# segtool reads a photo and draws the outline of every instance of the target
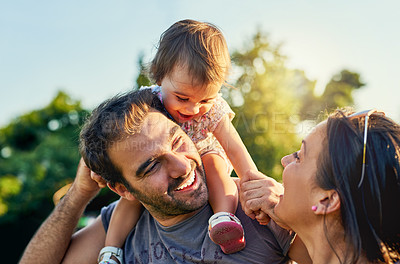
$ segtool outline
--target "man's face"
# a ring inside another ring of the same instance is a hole
[[[150,112],[146,117],[140,130],[136,133],[113,144],[109,151],[110,160],[121,170],[123,176],[130,184],[130,192],[156,217],[164,219],[192,212],[207,204],[208,194],[205,180],[205,176],[200,157],[192,141],[176,124],[158,112]]]

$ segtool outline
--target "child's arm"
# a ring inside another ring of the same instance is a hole
[[[131,201],[124,198],[121,198],[118,202],[112,214],[110,221],[109,227],[107,233],[105,242],[105,246],[111,246],[115,247],[122,248],[123,245],[129,233],[133,228],[135,226],[141,215],[142,209],[142,205],[139,201],[135,199]]]
[[[225,151],[234,168],[235,171],[239,178],[243,179],[248,171],[253,170],[257,170],[257,168],[235,128],[230,121],[228,115],[224,115],[219,123],[213,133]]]
[[[214,135],[218,140],[225,151],[233,166],[236,173],[240,179],[240,184],[256,179],[261,175],[267,177],[258,171],[256,166],[235,128],[230,121],[228,115],[225,115],[221,120],[215,130]],[[265,213],[270,213],[270,211],[263,212],[258,208],[251,207],[248,201],[244,200],[240,197],[242,208],[247,215],[252,218],[256,218],[262,224],[266,224],[269,220]],[[277,203],[279,195],[282,194],[281,185],[275,181],[273,182],[277,184],[268,185],[268,191],[264,198],[264,203],[273,208]]]

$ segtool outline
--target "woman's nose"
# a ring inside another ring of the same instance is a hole
[[[292,157],[291,159],[292,155],[287,155],[283,157],[282,156],[281,163],[283,167],[285,167],[291,162],[293,158]]]
[[[168,173],[170,177],[175,178],[181,177],[181,176],[189,174],[192,169],[191,167],[191,160],[188,158],[182,153],[176,153],[173,152],[166,154],[166,158],[168,166]]]

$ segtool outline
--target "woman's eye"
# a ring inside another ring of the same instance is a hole
[[[293,155],[293,156],[296,160],[298,163],[300,160],[300,156],[299,158],[298,152],[294,152]]]

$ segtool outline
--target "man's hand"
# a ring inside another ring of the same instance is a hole
[[[105,180],[99,175],[92,171],[91,170],[91,174],[90,174],[92,181],[93,179],[96,183],[97,181],[98,187],[102,188],[107,187],[107,183],[106,180]]]
[[[102,188],[106,186],[106,184],[104,180],[98,175],[91,171],[86,165],[82,157],[79,163],[75,180],[73,184],[73,187],[78,191],[79,195],[82,195],[83,197],[87,197],[91,198],[95,196],[99,191]]]
[[[283,186],[272,178],[266,176],[262,173],[254,170],[249,170],[240,182],[240,199],[242,207],[244,211],[247,215],[253,219],[257,219],[261,224],[267,224],[271,218],[278,222],[280,220],[275,216],[274,211],[275,205],[279,202],[279,198],[282,193],[283,195]]]

